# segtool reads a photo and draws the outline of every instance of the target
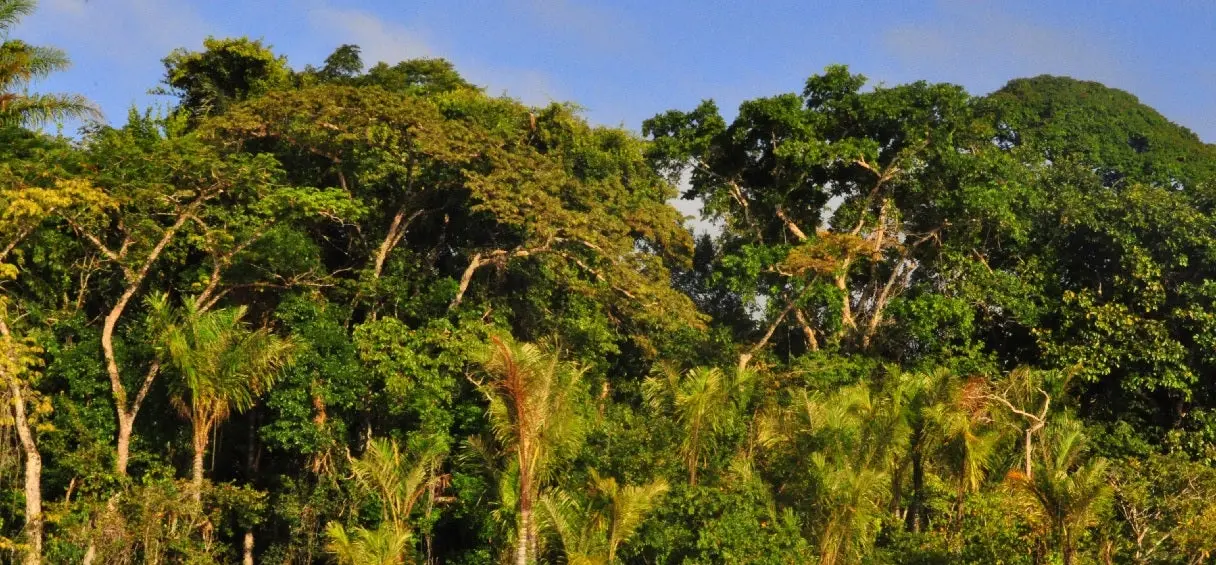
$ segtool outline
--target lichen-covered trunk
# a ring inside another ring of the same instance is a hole
[[[243,543],[243,565],[253,565],[254,563],[253,555],[254,541],[254,535],[251,529],[245,532]]]
[[[118,416],[118,427],[116,443],[116,461],[115,465],[116,473],[120,476],[126,476],[129,461],[130,443],[133,432],[133,418],[127,417],[125,413],[120,410]]]
[[[33,433],[26,416],[24,396],[20,386],[12,376],[4,375],[9,382],[12,406],[12,416],[25,459],[24,478],[25,512],[25,531],[27,547],[22,563],[26,565],[39,565],[41,561],[43,520],[41,492],[41,474],[42,466],[41,457],[34,440]]]
[[[42,502],[40,490],[41,486],[41,459],[37,451],[27,451],[26,456],[24,489],[26,501],[25,506],[25,530],[28,547],[25,558],[23,560],[24,565],[38,565],[41,561],[41,557],[43,534],[43,521]]]

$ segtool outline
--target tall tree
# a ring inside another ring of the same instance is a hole
[[[495,439],[511,456],[512,467],[517,477],[518,524],[514,562],[518,565],[527,565],[538,558],[537,552],[539,544],[535,511],[543,487],[552,477],[557,462],[581,442],[583,435],[583,422],[579,410],[580,398],[585,392],[582,388],[582,369],[561,361],[556,352],[530,344],[494,337],[485,354],[483,364],[487,379],[480,387],[489,402],[487,414]]]
[[[203,51],[195,52],[184,49],[176,49],[162,61],[166,71],[164,83],[168,88],[164,93],[179,96],[181,109],[193,120],[222,113],[232,104],[291,84],[292,74],[284,57],[276,55],[260,41],[246,38],[219,39],[209,36],[203,43]]]
[[[414,458],[406,458],[395,440],[372,439],[368,444],[367,450],[360,458],[350,460],[352,475],[360,487],[375,493],[381,504],[381,522],[377,530],[358,527],[349,533],[341,523],[334,522],[327,525],[328,549],[345,565],[388,565],[414,562],[412,546],[415,534],[411,515],[416,504],[428,495],[433,496],[440,479],[438,469],[444,455],[442,446],[433,443],[427,446]]]
[[[1092,523],[1101,505],[1109,501],[1111,489],[1107,482],[1107,461],[1102,458],[1086,458],[1082,424],[1073,420],[1059,420],[1049,429],[1048,440],[1040,447],[1033,477],[1016,472],[1010,475],[1011,481],[1032,499],[1031,507],[1037,514],[1051,540],[1060,551],[1065,565],[1072,565],[1075,561],[1079,538]]]
[[[358,210],[341,191],[288,186],[282,183],[277,163],[267,155],[223,155],[191,134],[182,133],[179,120],[159,121],[135,115],[124,129],[102,129],[89,139],[89,178],[114,204],[101,213],[85,217],[63,216],[95,258],[100,274],[90,280],[82,280],[80,292],[88,294],[119,285],[121,292],[98,296],[102,305],[101,345],[118,421],[115,468],[120,475],[126,475],[135,420],[160,371],[161,359],[146,359],[141,368],[135,363],[119,363],[125,330],[131,331],[128,313],[134,299],[146,290],[150,280],[186,273],[167,267],[165,257],[190,252],[203,259],[179,288],[195,293],[195,307],[202,312],[215,306],[235,287],[257,289],[267,284],[283,287],[325,276],[321,273],[291,265],[286,272],[259,274],[276,280],[270,284],[256,276],[233,280],[231,274],[260,242],[286,219],[315,216],[337,218],[355,216]],[[129,379],[131,372],[142,372],[141,380]]]
[[[1208,281],[1216,273],[1210,229],[1216,182],[1216,146],[1204,142],[1193,132],[1172,122],[1128,93],[1096,83],[1063,77],[1041,76],[1015,80],[978,102],[978,116],[992,125],[993,141],[1032,174],[1036,188],[1021,215],[1033,223],[1026,242],[986,253],[988,269],[1010,282],[999,286],[988,284],[990,299],[993,328],[991,348],[1011,358],[1008,363],[1043,363],[1058,368],[1080,364],[1077,379],[1087,415],[1111,421],[1134,421],[1143,434],[1161,437],[1171,426],[1207,427],[1186,417],[1211,406],[1212,396],[1200,376],[1212,371],[1212,356],[1200,353],[1213,339],[1214,294]]]
[[[292,340],[276,336],[267,329],[250,330],[244,320],[245,306],[204,311],[192,300],[186,300],[180,313],[172,311],[167,294],[151,296],[149,319],[163,357],[179,376],[172,387],[172,400],[184,417],[190,421],[193,434],[193,461],[191,477],[195,502],[201,501],[205,455],[213,428],[224,421],[234,412],[240,413],[252,407],[260,396],[272,385],[282,367],[290,361],[295,345]]]
[[[622,333],[651,353],[650,336],[704,324],[686,296],[670,288],[670,269],[686,263],[691,241],[674,209],[665,204],[672,188],[645,165],[641,141],[620,130],[592,128],[565,106],[553,105],[535,113],[514,101],[492,98],[472,89],[458,89],[429,98],[371,87],[325,86],[275,93],[236,107],[202,133],[236,150],[271,147],[280,160],[299,174],[316,175],[374,205],[359,236],[346,238],[353,264],[366,286],[360,296],[379,299],[385,308],[398,298],[382,293],[384,269],[397,257],[417,257],[412,267],[453,279],[446,309],[456,313],[472,293],[479,301],[501,296],[510,286],[488,284],[505,280],[484,273],[509,271],[590,301],[607,316],[621,320]]]
[[[4,297],[0,295],[0,380],[5,388],[2,395],[7,402],[5,414],[15,428],[24,457],[25,537],[26,547],[22,561],[23,565],[38,565],[42,558],[44,518],[42,500],[42,458],[36,440],[36,420],[41,410],[39,396],[34,386],[36,379],[41,350],[30,340],[14,336],[9,325],[9,305]]]
[[[666,482],[660,479],[643,485],[620,485],[613,477],[602,477],[591,469],[585,502],[564,492],[555,492],[543,497],[541,502],[545,512],[544,522],[559,535],[567,564],[573,565],[608,565],[617,563],[618,550],[636,531],[650,511],[669,488]]]
[[[938,289],[945,280],[933,280],[936,264],[947,260],[975,262],[972,251],[1003,233],[1016,233],[1017,177],[1005,174],[1012,161],[999,153],[983,129],[974,127],[972,99],[958,86],[922,82],[862,92],[866,79],[836,65],[808,79],[802,94],[783,94],[744,102],[729,126],[710,100],[689,112],[671,111],[646,121],[643,130],[654,138],[651,158],[674,179],[688,171],[692,182],[684,197],[703,200],[702,216],[724,221],[718,279],[764,312],[740,354],[741,367],[772,342],[773,336],[793,326],[806,351],[828,346],[876,352],[892,305],[913,294],[920,282]]]

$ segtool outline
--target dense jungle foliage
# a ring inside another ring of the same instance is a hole
[[[322,65],[295,69],[259,41],[219,38],[166,56],[163,90],[174,102],[167,115],[135,109],[120,128],[92,123],[74,138],[43,134],[43,124],[95,113],[79,96],[36,94],[30,82],[67,66],[63,52],[5,37],[0,55],[0,539],[4,559],[22,563],[513,564],[812,563],[1205,563],[1216,545],[1216,148],[1119,90],[1062,77],[1021,78],[984,97],[945,83],[878,86],[838,65],[809,78],[801,91],[746,101],[729,123],[712,101],[647,120],[642,136],[585,122],[574,105],[534,107],[483,92],[438,58],[365,66],[353,44],[339,47]],[[716,228],[693,237],[670,199],[697,199]],[[28,0],[0,0],[0,30],[34,8]]]

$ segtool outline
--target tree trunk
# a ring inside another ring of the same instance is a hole
[[[181,213],[170,227],[166,229],[137,272],[124,269],[128,285],[104,319],[100,338],[107,373],[110,383],[119,425],[119,435],[117,442],[116,473],[125,478],[129,451],[129,444],[135,416],[157,373],[160,364],[154,362],[133,401],[129,400],[127,389],[123,384],[114,346],[113,337],[118,323],[130,301],[138,291],[154,264],[180,228],[192,217],[194,208],[202,203],[204,198],[200,196]],[[109,249],[94,237],[94,244],[117,264],[122,264],[121,256]],[[123,245],[130,243],[128,238]]]
[[[254,563],[253,555],[254,541],[254,535],[251,529],[245,532],[243,544],[243,565],[253,565]]]
[[[529,542],[528,538],[529,524],[531,520],[531,509],[525,507],[521,499],[521,509],[518,529],[515,565],[528,565],[528,554]]]
[[[912,487],[913,491],[906,520],[906,528],[910,531],[916,533],[921,532],[924,512],[925,487],[924,482],[925,478],[923,456],[919,448],[913,451],[912,458]]]
[[[529,512],[529,553],[534,560],[538,559],[539,553],[539,538],[535,521]]]
[[[1071,534],[1066,528],[1062,536],[1063,540],[1063,546],[1062,550],[1063,556],[1063,565],[1072,565],[1074,560],[1074,553],[1073,542]]]
[[[42,465],[40,456],[35,447],[31,445],[26,451],[24,491],[26,500],[25,505],[25,531],[28,547],[24,561],[24,565],[39,565],[41,558],[43,531],[43,519],[41,493],[40,494]]]
[[[448,309],[451,310],[459,306],[471,282],[473,276],[477,269],[483,265],[482,260],[482,255],[476,252],[471,259],[469,264],[463,273],[459,282],[457,293],[449,305]]]
[[[252,484],[257,471],[257,434],[258,410],[251,410],[249,414],[246,462],[246,482]],[[243,565],[253,565],[254,534],[252,525],[244,533],[244,548]]]
[[[118,416],[118,428],[116,446],[116,473],[120,476],[126,476],[129,460],[130,442],[133,431],[133,418],[129,417],[120,409]]]
[[[201,504],[201,496],[203,485],[204,466],[205,454],[208,438],[208,433],[206,426],[196,425],[194,427],[194,433],[193,444],[194,450],[191,480],[192,488],[192,494],[193,499],[196,503]]]
[[[42,512],[41,485],[41,476],[42,462],[26,414],[24,396],[14,376],[8,376],[9,386],[12,397],[12,408],[15,427],[25,456],[24,483],[25,505],[25,531],[28,547],[22,562],[25,565],[38,565],[41,561],[43,516]]]
[[[383,268],[389,254],[401,240],[409,225],[424,211],[418,210],[407,219],[405,215],[407,210],[406,206],[402,206],[395,215],[391,222],[389,229],[377,252],[374,262],[373,278],[377,279],[381,276]]]
[[[1028,428],[1025,434],[1024,443],[1024,459],[1025,473],[1027,480],[1032,479],[1032,439],[1033,429]]]

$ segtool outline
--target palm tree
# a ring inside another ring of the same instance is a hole
[[[542,485],[549,479],[554,463],[581,443],[583,422],[577,412],[583,370],[562,362],[554,351],[530,344],[494,337],[483,355],[482,364],[489,379],[479,386],[490,403],[487,413],[495,440],[511,457],[517,487],[516,500],[518,505],[517,538],[515,561],[517,565],[527,565],[538,553],[538,539],[533,508],[539,499]]]
[[[19,40],[7,38],[9,31],[23,17],[33,12],[35,5],[34,0],[0,0],[0,97],[0,126],[18,126],[35,127],[50,121],[68,118],[98,118],[100,112],[82,96],[57,94],[34,94],[27,91],[31,82],[67,68],[70,64],[67,56],[60,50],[54,48],[34,46]]]
[[[987,399],[1002,405],[1006,408],[1007,417],[1014,422],[1006,422],[1010,426],[1021,431],[1023,438],[1023,473],[1030,478],[1034,472],[1033,458],[1035,434],[1040,434],[1047,425],[1052,405],[1052,397],[1060,398],[1064,396],[1070,381],[1081,366],[1077,365],[1065,371],[1036,371],[1024,366],[1011,371],[1002,381],[994,386],[998,391],[986,395]]]
[[[545,523],[560,536],[567,565],[608,565],[616,562],[618,549],[636,532],[646,515],[669,488],[666,482],[661,479],[642,485],[620,486],[614,478],[601,476],[592,468],[586,503],[579,503],[567,494],[559,492],[542,497],[541,504],[545,511]]]
[[[355,528],[353,539],[339,523],[331,522],[326,528],[327,545],[326,549],[340,565],[401,565],[406,562],[404,556],[408,553],[412,537],[408,531],[400,531],[386,524],[377,529]]]
[[[786,440],[801,436],[807,438],[816,450],[810,457],[810,469],[818,486],[812,527],[816,534],[819,547],[819,563],[826,565],[859,561],[877,536],[879,520],[887,495],[894,463],[893,454],[903,452],[907,444],[909,432],[906,416],[906,390],[897,386],[874,391],[863,383],[843,388],[830,395],[797,391],[787,421]]]
[[[887,494],[888,475],[884,470],[867,467],[853,467],[846,461],[817,452],[810,457],[811,467],[817,476],[820,486],[820,492],[816,502],[822,509],[817,528],[819,556],[819,564],[858,563],[876,536],[878,523],[877,517],[882,510],[880,502]]]
[[[375,530],[358,527],[353,529],[353,538],[340,523],[331,523],[327,526],[328,550],[344,565],[394,565],[407,562],[414,537],[410,517],[416,504],[425,496],[434,494],[441,481],[438,471],[447,449],[433,441],[413,459],[406,459],[395,440],[371,439],[362,457],[350,460],[353,479],[363,488],[374,492],[381,501],[382,516],[380,526]]]
[[[1079,537],[1093,521],[1101,504],[1110,498],[1111,490],[1106,477],[1107,461],[1101,458],[1085,460],[1084,433],[1080,423],[1070,419],[1062,419],[1052,426],[1039,450],[1040,458],[1035,462],[1033,475],[1027,475],[1018,471],[1011,472],[1009,478],[1013,485],[1031,498],[1030,506],[1062,552],[1064,565],[1071,565],[1074,560]]]
[[[246,311],[245,306],[203,312],[192,300],[185,300],[180,313],[170,309],[166,294],[158,294],[149,298],[150,311],[149,324],[157,337],[156,343],[160,353],[178,373],[180,378],[173,387],[171,401],[192,424],[194,456],[192,470],[193,495],[196,502],[201,500],[204,455],[208,447],[211,430],[234,412],[240,413],[252,407],[259,396],[271,386],[280,370],[292,357],[295,347],[293,340],[276,336],[264,328],[252,331],[242,320]]]
[[[656,374],[649,377],[643,382],[643,396],[654,411],[671,413],[683,429],[683,437],[680,448],[688,470],[690,485],[696,485],[700,468],[705,464],[712,446],[712,440],[730,424],[740,408],[748,403],[752,386],[756,379],[756,373],[745,369],[738,372],[732,380],[719,368],[699,367],[690,369],[682,375],[672,367],[663,365]]]
[[[912,467],[912,496],[905,518],[906,528],[911,531],[920,531],[925,521],[925,475],[929,464],[938,464],[938,468],[954,478],[959,500],[967,493],[977,491],[987,472],[999,435],[983,427],[989,420],[985,406],[984,388],[974,381],[963,381],[944,368],[933,371],[914,375],[907,380],[908,388],[907,416],[911,432],[908,456],[904,462]],[[896,487],[902,479],[902,472],[896,472]]]

